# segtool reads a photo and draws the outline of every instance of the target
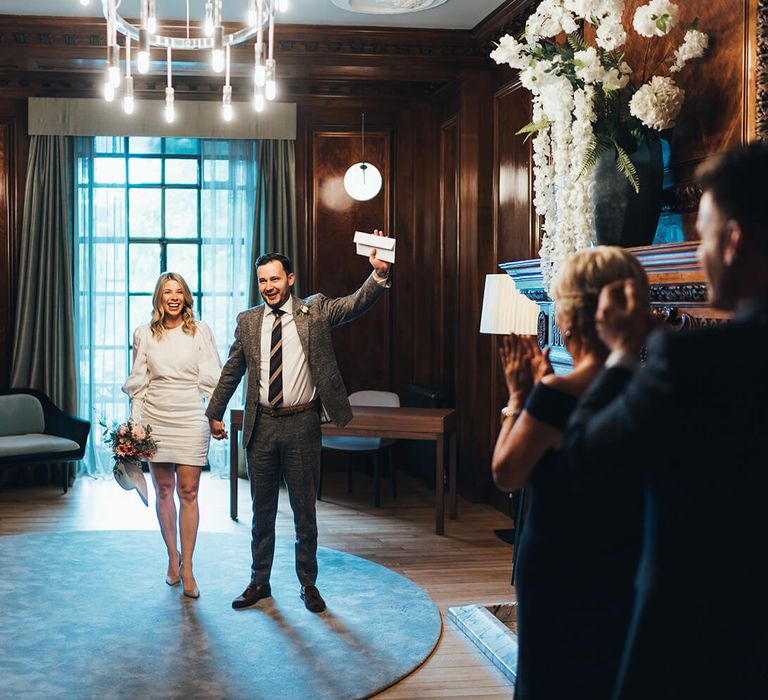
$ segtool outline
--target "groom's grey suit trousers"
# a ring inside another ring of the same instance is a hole
[[[295,566],[297,576],[302,586],[315,585],[317,574],[317,531],[315,505],[319,476],[321,441],[320,418],[317,410],[309,410],[292,416],[274,417],[263,414],[257,416],[252,437],[247,447],[247,461],[253,509],[252,534],[252,582],[258,584],[269,583],[275,545],[275,522],[278,504],[279,482],[285,480],[294,517],[295,533]]]

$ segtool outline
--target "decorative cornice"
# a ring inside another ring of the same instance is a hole
[[[757,0],[757,50],[756,83],[756,132],[758,139],[768,140],[768,0]]]
[[[695,212],[698,208],[699,201],[702,193],[700,185],[693,183],[679,184],[664,190],[662,196],[662,213],[680,213]]]
[[[532,301],[539,303],[547,303],[552,301],[547,293],[544,289],[523,289],[525,290],[520,290],[522,294]]]
[[[707,292],[706,285],[702,284],[662,284],[660,285],[651,285],[650,293],[651,301],[656,302],[668,303],[672,302],[681,303],[703,303],[707,301]]]
[[[680,330],[721,325],[728,322],[727,319],[703,316],[696,316],[675,307],[667,306],[658,306],[652,308],[652,315],[659,321],[671,327],[676,330]]]

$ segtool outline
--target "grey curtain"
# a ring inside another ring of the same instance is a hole
[[[74,263],[74,149],[71,137],[60,136],[32,135],[31,139],[22,224],[18,298],[15,321],[11,376],[11,387],[34,388],[48,395],[61,410],[73,415],[77,413],[77,386],[75,352],[73,267]],[[60,466],[53,470],[43,467],[25,467],[20,475],[24,481],[60,481]],[[74,463],[66,466],[70,471],[70,482],[74,477]]]
[[[260,254],[267,252],[275,252],[288,256],[295,263],[298,250],[296,224],[295,167],[295,140],[258,140],[256,144],[256,169],[254,243],[252,247],[252,263],[253,265]],[[257,275],[252,265],[250,294],[250,305],[257,305],[260,300]],[[294,289],[298,293],[298,281]]]

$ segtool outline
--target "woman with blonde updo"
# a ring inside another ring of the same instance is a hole
[[[222,366],[210,327],[194,318],[192,294],[182,275],[165,271],[157,280],[153,298],[153,312],[150,324],[137,327],[133,337],[133,364],[131,373],[122,389],[131,399],[131,418],[136,422],[151,426],[158,448],[149,466],[156,493],[156,509],[162,535],[167,549],[169,561],[165,582],[172,586],[182,582],[184,596],[198,598],[200,594],[191,568],[199,521],[197,497],[202,467],[206,464],[210,437],[209,423],[204,414],[203,397],[210,397],[217,384]],[[179,496],[178,528],[181,542],[181,553],[177,545],[177,514],[174,492]]]
[[[620,248],[603,246],[577,252],[565,263],[555,279],[553,291],[557,323],[573,363],[573,372],[558,377],[532,337],[508,336],[499,352],[509,393],[493,458],[493,477],[499,487],[507,492],[526,487],[529,506],[521,536],[516,576],[519,646],[516,700],[548,700],[558,698],[598,700],[611,697],[632,610],[634,577],[639,559],[642,522],[642,484],[621,467],[632,455],[616,455],[616,478],[609,483],[586,483],[581,475],[569,471],[562,449],[564,430],[570,414],[578,400],[603,367],[608,353],[598,336],[594,319],[601,287],[618,280],[634,279],[648,292],[647,276],[635,258]]]

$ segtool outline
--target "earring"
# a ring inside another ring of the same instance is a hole
[[[570,339],[571,339],[572,335],[572,331],[569,329],[567,330],[566,330],[564,334],[565,338]]]

